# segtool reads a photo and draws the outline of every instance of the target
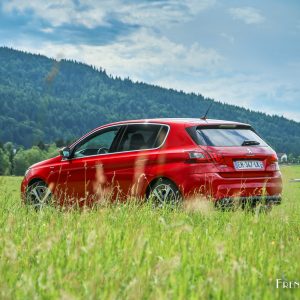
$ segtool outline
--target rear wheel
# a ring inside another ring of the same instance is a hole
[[[182,199],[181,195],[176,185],[171,181],[167,179],[162,178],[158,180],[150,187],[150,191],[148,197],[148,201],[150,201],[157,207],[161,207],[167,204],[174,206],[179,204],[180,202],[181,204]]]
[[[46,183],[40,180],[40,181],[35,182],[27,188],[26,197],[26,204],[32,205],[34,208],[38,210],[49,204],[50,204],[52,194]]]

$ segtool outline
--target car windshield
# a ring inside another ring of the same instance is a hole
[[[265,142],[252,130],[248,128],[197,128],[197,135],[199,144],[203,145],[212,146],[223,147],[246,146],[267,146],[266,142]]]

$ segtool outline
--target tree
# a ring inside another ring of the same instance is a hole
[[[55,141],[56,146],[59,148],[63,147],[64,145],[65,147],[65,143],[63,139],[59,139]]]
[[[47,150],[47,157],[50,158],[58,156],[58,146],[57,148],[56,144],[51,144]]]
[[[14,158],[14,175],[20,176],[24,175],[25,172],[30,165],[27,160],[25,153],[25,150],[21,148],[16,154]]]
[[[34,164],[47,158],[48,157],[47,152],[43,151],[36,146],[34,146],[31,148],[26,150],[22,149],[19,150],[16,154],[14,158],[14,174],[19,176],[23,175],[28,168],[29,167]]]
[[[9,162],[9,175],[13,174],[14,165],[13,162],[15,151],[14,146],[12,142],[8,142],[6,143],[5,143],[3,147],[6,154],[7,154]]]
[[[45,150],[46,150],[46,148],[45,144],[41,141],[36,145],[40,148],[38,149]]]
[[[290,163],[294,163],[295,162],[295,158],[293,154],[292,153],[288,155],[288,162]]]
[[[0,148],[0,175],[10,175],[11,170],[11,166],[8,155],[7,154],[4,150]]]

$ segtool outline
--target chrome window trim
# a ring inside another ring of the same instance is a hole
[[[160,146],[159,146],[155,148],[143,149],[127,151],[123,151],[108,153],[92,155],[67,159],[62,159],[63,161],[70,160],[74,160],[92,157],[117,154],[124,153],[131,153],[144,151],[157,150],[163,147],[169,134],[170,130],[170,125],[162,123],[146,123],[142,122],[144,123],[125,123],[117,124],[105,127],[102,128],[97,130],[97,129],[93,131],[89,134],[84,136],[78,140],[72,149],[72,152],[76,146],[84,139],[89,137],[89,136],[93,134],[109,128],[125,126],[132,125],[155,125],[164,126],[168,128],[168,130],[164,139]]]

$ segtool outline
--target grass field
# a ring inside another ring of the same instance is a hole
[[[19,187],[21,178],[11,177],[0,177],[0,299],[195,299],[300,299],[300,288],[288,289],[276,288],[276,279],[300,282],[300,183],[288,183],[290,178],[300,178],[300,166],[295,167],[282,167],[285,184],[283,205],[274,208],[270,214],[254,214],[242,212],[219,212],[204,204],[196,205],[191,209],[184,209],[173,211],[167,209],[155,210],[147,206],[123,205],[100,208],[92,211],[75,211],[63,212],[52,208],[48,208],[38,213],[20,204]]]

